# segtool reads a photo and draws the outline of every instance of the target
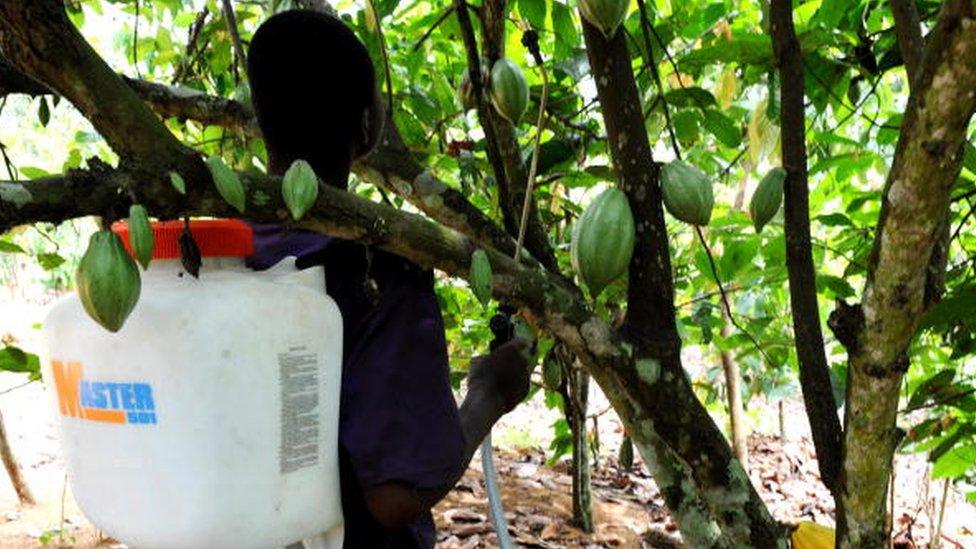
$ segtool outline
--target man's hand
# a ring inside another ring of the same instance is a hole
[[[516,407],[528,394],[530,374],[533,366],[529,360],[531,343],[523,338],[517,337],[493,350],[491,354],[475,357],[470,364],[468,379],[469,394],[475,394],[483,398],[497,403],[501,413],[507,413]]]

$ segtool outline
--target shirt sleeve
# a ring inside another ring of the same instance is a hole
[[[254,253],[246,259],[246,263],[249,268],[260,271],[270,268],[288,256],[301,257],[322,252],[330,242],[330,238],[317,232],[299,229],[288,229],[276,224],[261,224],[249,222],[253,235]]]
[[[452,482],[461,464],[465,443],[458,412],[449,381],[449,364],[442,316],[433,287],[433,273],[414,268],[412,272],[395,273],[381,280],[381,293],[378,303],[358,325],[344,364],[340,422],[340,441],[349,456],[355,474],[362,485],[366,487],[389,481],[402,481],[419,488],[433,488]]]

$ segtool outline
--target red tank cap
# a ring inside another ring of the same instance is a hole
[[[244,221],[228,219],[190,220],[190,230],[198,246],[202,257],[248,257],[254,253],[253,230]],[[153,222],[151,225],[155,241],[152,259],[176,259],[180,258],[179,245],[179,238],[183,230],[184,222],[179,220]],[[121,237],[127,251],[132,254],[129,238],[129,229],[127,221],[118,221],[112,225],[112,230]]]

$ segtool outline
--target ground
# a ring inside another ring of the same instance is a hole
[[[606,402],[595,392],[590,409],[599,416],[599,438],[603,446],[593,475],[595,532],[589,535],[569,525],[572,514],[570,475],[567,462],[546,465],[546,439],[556,415],[537,398],[513,412],[495,430],[495,441],[500,448],[497,460],[506,511],[514,539],[525,547],[680,547],[680,538],[655,486],[638,459],[633,471],[622,471],[615,460],[621,429],[612,413],[604,413]],[[77,508],[68,489],[59,446],[55,413],[48,391],[39,383],[24,385],[24,376],[0,373],[0,407],[12,447],[39,504],[22,507],[8,481],[0,477],[0,548],[24,549],[61,544],[80,548],[125,547],[99,533]],[[816,464],[800,404],[792,402],[787,406],[790,440],[781,443],[778,435],[755,433],[750,440],[749,474],[776,518],[791,524],[804,519],[832,525],[833,502],[819,481]],[[461,482],[435,510],[439,549],[494,547],[495,537],[489,522],[479,459],[475,459]],[[928,478],[925,460],[917,455],[897,457],[895,531],[925,548],[937,519],[943,484]],[[37,345],[37,330],[30,327],[43,318],[43,307],[14,295],[1,295],[0,335],[11,334],[27,349]],[[943,528],[943,547],[976,548],[976,507],[966,503],[957,492],[950,490]]]

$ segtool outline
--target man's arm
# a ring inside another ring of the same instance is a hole
[[[528,394],[531,365],[527,357],[528,343],[523,339],[517,338],[497,348],[492,354],[473,358],[469,372],[467,394],[459,410],[462,429],[466,441],[465,450],[450,481],[444,485],[432,488],[417,488],[402,482],[386,482],[365,489],[365,497],[368,508],[375,519],[386,528],[394,529],[401,528],[413,522],[444,498],[462,476],[480,444],[496,422],[506,413],[512,410]]]

